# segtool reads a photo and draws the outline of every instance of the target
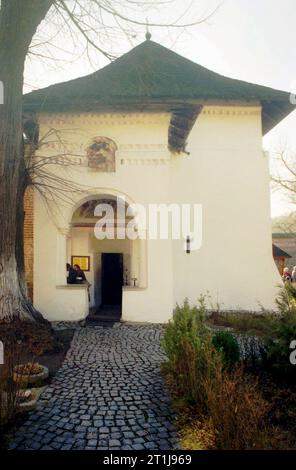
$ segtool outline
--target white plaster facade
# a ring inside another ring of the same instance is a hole
[[[219,303],[222,309],[258,310],[261,305],[268,309],[273,308],[278,285],[282,282],[272,257],[268,160],[262,150],[261,105],[225,105],[205,105],[189,136],[187,149],[191,154],[170,154],[167,144],[170,113],[162,112],[97,114],[93,113],[39,114],[40,135],[45,139],[36,154],[43,157],[51,157],[66,152],[75,166],[58,166],[51,169],[64,177],[83,185],[87,194],[73,194],[74,204],[52,205],[50,211],[35,191],[34,234],[34,305],[50,320],[76,320],[85,318],[89,309],[87,292],[84,286],[67,286],[65,264],[71,260],[71,255],[89,255],[91,259],[91,271],[86,275],[91,284],[91,305],[95,304],[96,273],[99,269],[99,253],[104,252],[122,252],[137,280],[137,287],[123,287],[122,320],[150,322],[167,322],[171,317],[176,302],[181,303],[186,297],[194,304],[201,294],[209,293],[213,304]],[[201,248],[188,254],[184,248],[184,240],[112,240],[99,241],[95,239],[91,228],[71,228],[72,215],[85,200],[99,198],[103,195],[125,196],[127,203],[180,203],[201,204],[203,209],[203,228]],[[115,172],[97,172],[88,168],[86,162],[86,149],[94,137],[100,135],[112,139],[117,145]],[[49,133],[52,128],[60,133],[63,149]]]

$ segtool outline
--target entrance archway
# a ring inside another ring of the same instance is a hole
[[[67,244],[67,259],[70,264],[83,264],[84,272],[87,280],[90,284],[89,292],[90,318],[97,319],[117,320],[121,317],[122,297],[122,291],[127,285],[136,287],[140,285],[141,263],[145,260],[141,260],[140,251],[140,240],[131,240],[126,237],[122,239],[122,230],[131,219],[125,216],[128,205],[125,200],[106,193],[91,197],[77,205],[72,215],[70,233]],[[97,239],[95,227],[106,217],[106,212],[98,216],[97,209],[99,205],[112,207],[114,217],[113,221],[107,220],[108,235],[102,239]],[[114,236],[110,236],[110,229]]]

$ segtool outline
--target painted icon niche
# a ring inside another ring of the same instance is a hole
[[[95,137],[90,145],[88,146],[87,151],[88,164],[89,168],[93,169],[97,171],[106,172],[115,172],[115,155],[117,150],[117,146],[115,142],[111,139],[106,137]]]

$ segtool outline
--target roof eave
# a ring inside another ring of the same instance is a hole
[[[80,112],[110,112],[110,110],[117,112],[128,112],[132,111],[143,112],[172,112],[176,106],[184,106],[188,105],[197,106],[221,106],[225,105],[232,106],[255,106],[262,105],[262,132],[264,136],[292,112],[295,110],[295,106],[288,101],[283,101],[273,100],[260,102],[258,99],[248,100],[243,100],[225,99],[217,100],[201,98],[190,98],[182,97],[178,98],[164,97],[131,97],[127,98],[117,97],[107,97],[102,100],[80,103],[71,101],[55,103],[26,102],[26,96],[25,94],[24,109],[24,113],[34,113],[38,114],[43,113]]]
[[[264,136],[270,131],[284,119],[289,116],[289,114],[295,110],[295,105],[291,104],[288,100],[286,102],[280,101],[281,102],[276,101],[262,102],[262,132]]]

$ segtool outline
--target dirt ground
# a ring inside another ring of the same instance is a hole
[[[49,382],[61,366],[62,363],[70,346],[74,334],[74,330],[66,329],[64,330],[56,331],[54,336],[56,336],[60,346],[57,350],[45,353],[37,357],[34,357],[33,360],[49,368]],[[32,360],[32,356],[23,356],[22,361],[24,363]]]

